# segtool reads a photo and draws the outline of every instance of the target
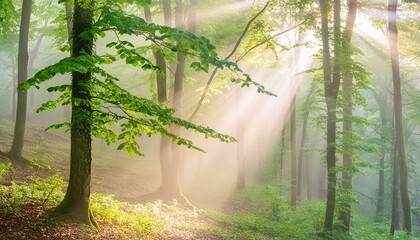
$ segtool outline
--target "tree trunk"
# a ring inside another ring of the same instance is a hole
[[[163,0],[163,4],[164,20],[164,25],[170,27],[172,26],[172,15],[171,0]]]
[[[290,204],[292,207],[296,207],[297,199],[296,178],[296,164],[297,160],[296,155],[297,155],[296,150],[296,97],[294,97],[291,108],[290,129],[290,133],[291,155],[291,197]]]
[[[352,157],[353,153],[352,126],[353,106],[352,90],[353,84],[352,76],[350,72],[345,72],[343,80],[343,92],[345,101],[345,105],[343,109],[343,160],[342,187],[343,191],[348,192],[352,192],[353,172],[352,174],[353,162]],[[349,60],[351,57],[350,50],[352,34],[357,12],[357,0],[348,0],[348,13],[346,23],[346,27],[344,31],[342,44],[343,48],[344,58]],[[341,211],[338,219],[343,223],[344,231],[348,232],[350,231],[351,213],[351,203],[347,202],[343,202],[340,207]]]
[[[168,162],[165,167],[165,171],[166,177],[163,177],[162,186],[162,190],[166,193],[168,197],[176,198],[180,198],[182,196],[180,186],[179,177],[181,157],[181,151],[180,147],[176,142],[172,142],[171,146],[172,150],[172,155],[170,161],[168,158]],[[178,51],[177,56],[178,62],[176,66],[175,75],[173,97],[173,107],[176,111],[175,115],[178,117],[182,117],[182,102],[183,86],[185,67],[186,56]],[[176,0],[175,19],[175,24],[176,28],[181,29],[184,27],[183,20],[183,5],[182,0]],[[181,131],[179,127],[175,126],[171,126],[171,131],[176,135],[181,135]],[[164,11],[167,6],[164,5]]]
[[[302,189],[303,185],[303,168],[304,164],[305,164],[307,184],[307,199],[310,200],[310,198],[311,192],[309,182],[310,174],[309,165],[307,160],[305,157],[305,147],[307,131],[308,126],[307,128],[309,117],[310,111],[306,109],[304,109],[303,121],[302,128],[302,133],[300,145],[299,149],[298,166],[298,187],[297,194],[299,199],[301,196]],[[315,85],[312,85],[309,93],[306,98],[304,107],[308,104],[312,97],[314,93],[315,87]]]
[[[402,106],[401,85],[399,61],[398,42],[397,44],[398,32],[396,20],[397,4],[397,0],[388,0],[388,20],[389,40],[391,61],[394,93],[394,104],[395,124],[396,144],[400,178],[400,191],[404,222],[404,229],[408,234],[412,234],[412,222],[411,209],[408,186],[408,173],[406,155],[405,151],[404,136],[402,113]]]
[[[398,161],[397,150],[396,145],[394,148],[392,161],[393,169],[393,176],[392,193],[391,218],[391,222],[390,233],[393,237],[395,230],[400,229],[400,220],[399,205],[400,201],[399,194],[399,176]]]
[[[72,72],[72,108],[71,131],[70,177],[68,187],[64,199],[57,208],[57,211],[75,218],[86,224],[95,224],[89,210],[90,187],[91,175],[91,125],[92,111],[90,105],[85,103],[91,100],[90,90],[86,87],[91,78],[91,72],[86,73]],[[92,27],[93,17],[93,1],[87,7],[75,0],[74,5],[73,28],[72,41],[73,39],[73,57],[77,57],[83,55],[92,55],[93,43],[93,38],[80,38],[80,34]],[[75,104],[76,99],[82,99],[81,104]]]
[[[29,31],[30,19],[32,8],[32,0],[23,0],[22,9],[22,13],[20,26],[19,39],[18,62],[18,84],[21,84],[27,81],[28,55],[28,45]],[[13,141],[11,149],[9,153],[14,159],[22,159],[22,154],[24,141],[24,137],[26,125],[27,101],[27,91],[18,91],[17,102],[17,107]]]
[[[320,0],[321,20],[321,32],[323,47],[323,67],[324,83],[325,97],[327,108],[327,154],[326,158],[327,166],[327,203],[324,224],[323,228],[325,232],[332,232],[333,228],[334,213],[336,198],[336,184],[337,180],[336,171],[336,121],[337,101],[338,91],[340,84],[340,63],[341,41],[341,15],[341,2],[338,0],[334,0],[334,45],[335,61],[333,72],[331,72],[331,62],[329,42],[328,15],[328,1],[324,0]]]
[[[379,173],[378,196],[378,200],[376,212],[376,217],[380,222],[384,216],[384,211],[385,189],[385,164],[386,154],[387,150],[385,146],[381,146],[381,157],[379,161]],[[388,102],[386,97],[382,97],[378,94],[379,95],[375,95],[376,101],[380,108],[381,126],[381,131],[382,137],[381,135],[382,142],[386,142],[385,135],[386,137],[386,131],[385,129],[388,123],[387,116],[387,110]],[[390,163],[393,165],[393,162]]]

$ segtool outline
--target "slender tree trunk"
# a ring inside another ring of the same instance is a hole
[[[32,0],[23,0],[22,9],[22,13],[20,26],[19,39],[18,62],[18,84],[21,84],[27,81],[28,55],[28,47],[29,31],[30,19],[32,8]],[[24,142],[24,138],[26,125],[27,103],[27,91],[19,91],[17,98],[17,107],[13,141],[11,149],[9,153],[14,159],[22,159],[22,154]]]
[[[72,72],[72,108],[71,131],[71,150],[70,175],[69,182],[65,196],[63,200],[57,208],[57,211],[63,214],[69,215],[87,224],[95,224],[89,210],[91,171],[91,122],[92,114],[90,104],[75,104],[75,99],[80,99],[87,102],[91,100],[90,92],[86,85],[91,79],[91,72],[84,73]],[[85,6],[77,0],[74,3],[73,32],[72,36],[73,42],[73,57],[77,57],[83,55],[91,55],[93,47],[93,38],[81,38],[80,34],[92,27],[93,19],[93,0],[90,5]]]
[[[343,109],[343,134],[344,132],[343,141],[343,162],[342,185],[343,192],[352,192],[353,172],[352,174],[353,162],[352,157],[353,153],[352,126],[353,106],[352,90],[353,86],[353,78],[350,72],[345,72],[343,80],[343,92],[346,103]],[[346,23],[346,27],[343,36],[343,53],[345,59],[350,59],[351,57],[350,51],[351,41],[357,10],[357,0],[348,0],[348,13]],[[343,223],[344,231],[348,232],[350,231],[351,213],[351,203],[345,202],[341,204],[341,211],[338,219]]]
[[[391,222],[390,233],[393,237],[395,230],[401,229],[400,228],[400,218],[399,207],[400,203],[399,190],[399,175],[397,150],[396,146],[394,146],[392,162],[393,168],[393,176],[392,193],[391,218]]]
[[[395,128],[397,153],[400,177],[400,191],[404,222],[404,229],[408,234],[412,234],[412,222],[411,209],[408,186],[408,172],[404,140],[404,134],[402,114],[402,106],[401,85],[399,61],[398,42],[397,44],[398,32],[396,20],[397,4],[397,0],[388,0],[388,21],[389,39],[391,62],[393,79],[394,97]]]
[[[292,207],[296,207],[297,199],[296,179],[296,175],[297,171],[296,166],[297,159],[296,154],[297,156],[296,147],[296,97],[294,97],[291,108],[290,129],[290,133],[291,155],[291,197],[290,204]]]
[[[336,200],[336,184],[337,180],[336,169],[336,129],[337,101],[338,91],[340,84],[340,63],[341,41],[341,15],[341,1],[337,0],[334,0],[334,45],[335,61],[333,72],[331,70],[331,62],[329,42],[328,15],[328,1],[324,0],[320,0],[321,20],[321,33],[323,45],[323,69],[324,81],[325,97],[327,108],[327,154],[326,158],[327,166],[327,204],[323,230],[327,232],[332,232],[333,228],[334,213]]]
[[[387,153],[386,154],[387,150],[385,146],[381,146],[381,157],[379,161],[379,176],[378,197],[376,217],[380,222],[384,216],[384,211],[385,189],[385,161]],[[388,123],[387,116],[387,111],[386,107],[388,104],[387,97],[382,97],[378,94],[379,95],[375,95],[376,101],[380,108],[381,126],[381,131],[382,137],[381,135],[382,142],[386,142],[385,135],[386,137],[386,127]],[[391,166],[392,164],[394,162],[391,162]]]
[[[306,109],[304,109],[303,121],[302,128],[302,133],[300,145],[299,149],[298,166],[298,196],[300,199],[303,183],[303,167],[305,164],[307,184],[307,197],[309,201],[310,199],[310,181],[308,180],[310,177],[310,172],[309,167],[308,160],[305,161],[305,147],[307,131],[308,126],[307,128],[309,117],[310,111]],[[304,107],[308,104],[312,97],[315,89],[314,85],[312,85],[309,93],[306,98]]]
[[[162,137],[160,141],[160,161],[162,182],[161,183],[160,190],[163,192],[169,192],[171,188],[171,182],[173,179],[169,178],[170,173],[170,169],[171,147],[171,140],[166,137]],[[168,101],[167,94],[167,79],[166,62],[163,56],[158,51],[153,51],[153,54],[156,60],[156,64],[159,68],[159,71],[156,72],[156,77],[157,95],[159,103],[164,103]],[[150,7],[146,5],[144,8],[145,20],[150,23],[153,23]],[[165,11],[164,20],[166,22],[170,22],[170,16],[166,15],[167,14]]]

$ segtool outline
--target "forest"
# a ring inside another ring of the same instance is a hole
[[[420,239],[420,133],[420,0],[317,0],[0,0],[0,239],[270,239],[367,239]]]

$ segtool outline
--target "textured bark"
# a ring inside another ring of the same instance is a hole
[[[291,195],[290,204],[292,207],[296,207],[297,199],[296,178],[297,168],[296,170],[297,161],[296,140],[296,97],[295,97],[292,104],[291,108],[290,129],[290,134],[291,156]]]
[[[388,21],[389,41],[391,61],[393,81],[394,97],[395,130],[399,172],[400,174],[400,190],[402,209],[403,209],[404,229],[410,235],[412,231],[412,224],[411,207],[408,186],[408,170],[405,150],[404,135],[402,112],[401,80],[400,75],[399,56],[397,38],[398,40],[398,32],[396,20],[397,4],[397,0],[388,0]]]
[[[18,62],[18,85],[27,81],[28,73],[28,47],[29,31],[30,19],[32,8],[32,0],[23,0],[22,9],[22,13],[20,26],[19,39]],[[27,103],[27,91],[18,91],[17,95],[17,99],[16,118],[15,124],[13,141],[11,149],[9,153],[12,158],[22,160],[22,154],[24,142],[24,138],[26,125]]]
[[[89,105],[82,102],[79,106],[75,104],[75,99],[80,99],[84,101],[89,101],[91,97],[89,89],[86,87],[86,83],[90,81],[91,77],[91,72],[84,73],[72,72],[72,107],[71,134],[70,173],[69,182],[65,196],[63,200],[57,208],[57,211],[63,214],[69,215],[87,224],[94,224],[89,208],[91,172],[91,163],[92,159],[91,154],[91,109]],[[76,57],[82,55],[91,55],[93,46],[93,38],[80,38],[79,35],[92,27],[93,17],[93,0],[89,6],[82,7],[82,4],[75,0],[74,5],[73,30],[72,36],[73,44],[73,56]]]
[[[343,130],[344,134],[343,139],[343,163],[342,184],[341,186],[344,191],[352,191],[353,185],[353,175],[352,171],[353,165],[352,154],[353,156],[352,131],[352,121],[351,119],[353,115],[353,99],[352,95],[353,81],[352,73],[346,72],[343,79],[343,92],[346,103],[343,109]],[[357,0],[348,0],[348,12],[345,30],[344,29],[342,48],[343,46],[344,59],[351,59],[350,51],[351,41],[357,10]],[[339,219],[343,224],[345,232],[350,232],[351,212],[351,204],[346,202],[341,204],[341,210],[339,215]]]

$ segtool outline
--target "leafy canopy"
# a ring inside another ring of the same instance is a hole
[[[115,49],[116,54],[107,53],[103,55],[83,55],[76,57],[67,57],[57,63],[43,69],[25,83],[19,86],[19,90],[26,90],[32,86],[39,88],[40,84],[51,79],[57,74],[76,73],[93,73],[90,81],[84,83],[84,87],[90,91],[92,100],[73,99],[73,104],[90,106],[91,114],[80,113],[80,117],[91,116],[92,132],[95,137],[103,139],[109,144],[119,142],[118,149],[124,150],[131,154],[141,154],[140,147],[134,138],[143,134],[150,136],[157,134],[171,138],[179,144],[202,151],[189,140],[175,135],[167,130],[169,126],[175,125],[204,134],[206,138],[210,137],[225,142],[232,142],[236,140],[228,135],[221,134],[209,128],[191,123],[173,116],[174,110],[159,105],[150,100],[135,96],[118,85],[119,79],[100,67],[105,64],[111,64],[118,60],[124,60],[128,65],[139,66],[143,69],[159,71],[159,68],[142,54],[142,50],[129,41],[121,40],[121,36],[128,35],[141,37],[153,45],[158,46],[157,50],[164,49],[176,52],[181,52],[195,59],[191,67],[198,71],[207,71],[210,65],[223,69],[227,68],[239,76],[233,80],[241,82],[243,86],[255,85],[259,92],[269,93],[260,85],[254,82],[233,62],[219,60],[214,47],[205,37],[198,37],[191,33],[168,27],[147,23],[144,19],[131,15],[127,16],[119,12],[106,7],[102,7],[100,17],[94,24],[92,28],[82,33],[81,38],[96,38],[110,32],[115,34],[115,40],[105,46],[110,49]],[[61,96],[56,99],[42,104],[38,111],[55,108],[58,104],[67,105],[71,104],[71,84],[65,84],[48,88],[48,92],[62,92]],[[69,122],[52,125],[50,128],[58,128],[64,126],[71,126]]]

